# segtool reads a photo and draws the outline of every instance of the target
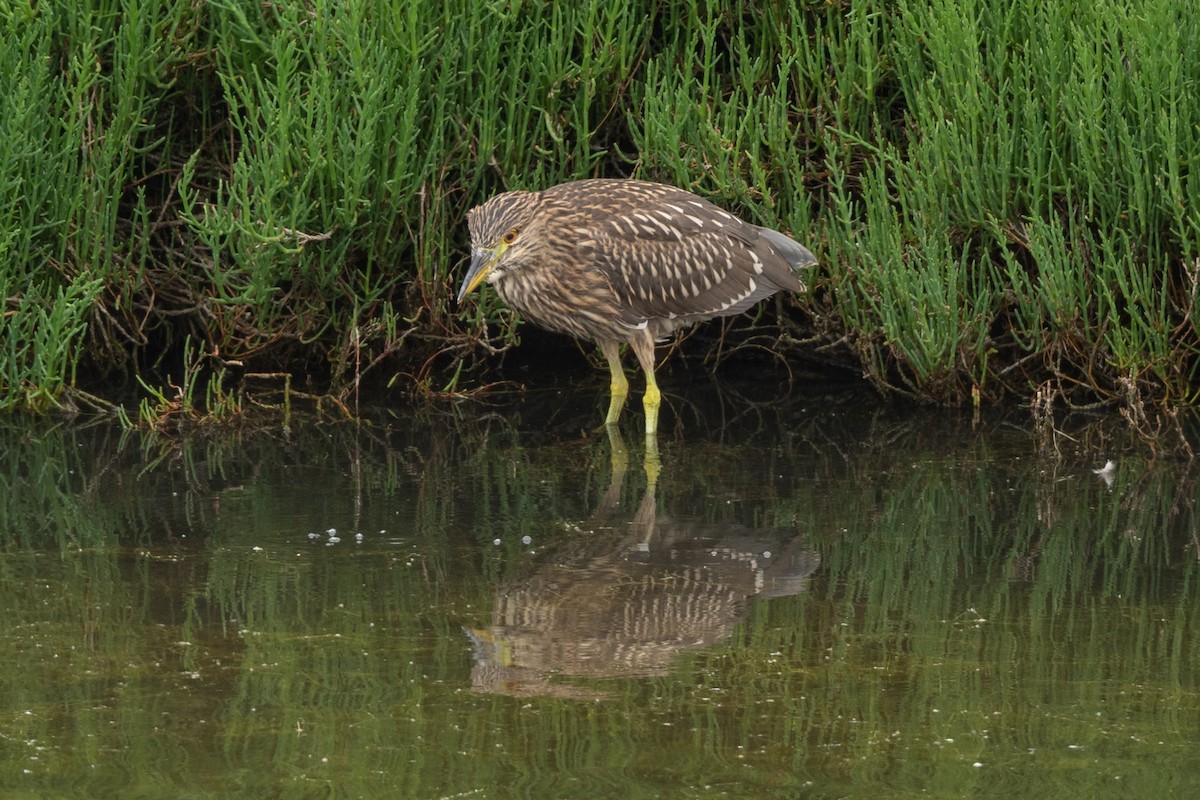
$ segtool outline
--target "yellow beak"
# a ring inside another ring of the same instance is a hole
[[[486,279],[507,248],[502,242],[493,251],[481,250],[474,251],[472,261],[458,293],[456,302],[461,303],[464,297],[469,294]]]

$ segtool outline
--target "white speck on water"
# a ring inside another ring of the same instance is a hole
[[[1102,479],[1107,487],[1111,488],[1115,482],[1116,470],[1116,465],[1114,461],[1110,459],[1106,461],[1103,467],[1092,470],[1095,475]]]

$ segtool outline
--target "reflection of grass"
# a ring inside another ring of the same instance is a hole
[[[0,760],[11,775],[53,764],[33,778],[46,794],[113,794],[113,786],[159,797],[167,783],[214,795],[256,797],[338,791],[351,796],[443,796],[520,783],[531,797],[688,797],[718,788],[730,797],[844,796],[1006,794],[1022,788],[1032,796],[1169,796],[1173,780],[1193,768],[1200,704],[1195,696],[1198,595],[1194,471],[1130,456],[1130,439],[1061,419],[1056,424],[1082,450],[1113,445],[1119,467],[1113,490],[1091,473],[1086,454],[1039,452],[1034,434],[1006,420],[937,417],[856,402],[796,398],[765,415],[737,445],[724,427],[707,440],[699,405],[688,433],[664,441],[658,498],[663,516],[795,527],[822,558],[804,594],[755,603],[730,637],[711,650],[684,653],[661,677],[585,682],[603,702],[471,694],[472,651],[461,625],[489,623],[497,586],[523,573],[546,544],[579,537],[564,526],[588,518],[609,486],[607,437],[561,439],[508,413],[455,417],[433,410],[380,425],[298,426],[288,441],[229,432],[172,441],[111,429],[0,430],[0,594],[0,685],[3,689]],[[638,507],[646,476],[632,468],[618,491],[625,511]],[[309,542],[305,533],[331,526],[344,534],[336,548]],[[538,421],[550,413],[524,403],[521,412]]]

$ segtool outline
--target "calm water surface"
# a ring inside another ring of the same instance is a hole
[[[1026,412],[997,417],[887,407],[862,394],[734,385],[724,396],[703,380],[666,388],[659,479],[648,484],[635,412],[626,419],[627,456],[591,429],[606,405],[601,382],[526,395],[508,404],[378,412],[364,426],[297,424],[289,435],[219,436],[169,444],[104,426],[8,428],[0,432],[0,797],[396,798],[1192,797],[1200,784],[1200,680],[1197,470],[1186,462],[1152,458],[1112,420],[1066,419],[1039,435]],[[1114,475],[1092,473],[1112,456]]]

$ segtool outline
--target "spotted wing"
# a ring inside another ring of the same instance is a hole
[[[595,220],[590,236],[590,255],[596,267],[606,272],[630,325],[657,319],[665,331],[707,318],[738,314],[779,290],[800,291],[805,287],[795,271],[816,261],[805,248],[782,234],[747,223],[688,192],[650,185],[663,191],[642,198],[634,210],[616,210]]]

